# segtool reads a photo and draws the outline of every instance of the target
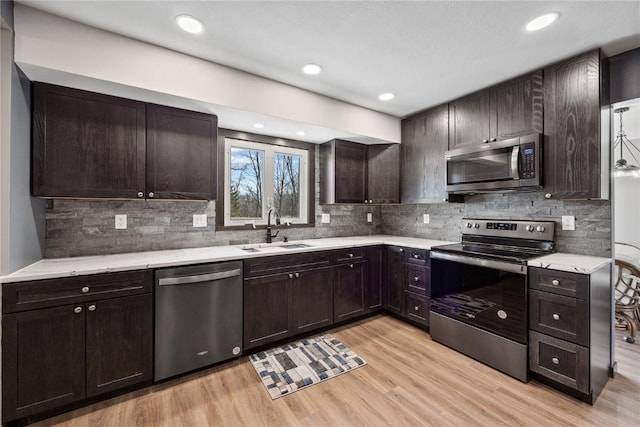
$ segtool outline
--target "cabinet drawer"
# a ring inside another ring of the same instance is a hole
[[[584,347],[532,331],[530,333],[529,362],[530,370],[562,384],[584,393],[589,393],[589,349]]]
[[[3,284],[3,313],[16,312],[35,309],[84,302],[92,300],[148,293],[152,292],[153,282],[153,274],[151,269],[131,272],[112,273],[43,280],[39,281]]]
[[[535,289],[556,294],[584,299],[588,299],[589,295],[589,276],[587,275],[566,272],[546,269],[535,268],[531,268],[529,276],[529,285],[530,289]]]
[[[530,293],[530,328],[543,333],[581,345],[589,346],[589,307],[588,302],[583,300],[532,290]]]
[[[410,320],[428,326],[429,324],[429,320],[430,298],[423,295],[420,295],[409,292],[405,292],[405,317]]]
[[[418,249],[408,248],[405,252],[406,256],[405,261],[407,263],[421,265],[429,266],[430,262],[429,251],[425,249]]]
[[[270,256],[250,259],[244,261],[244,278],[255,277],[294,271],[319,267],[329,266],[329,252],[325,251],[314,252],[299,254]]]
[[[357,260],[361,260],[365,258],[365,254],[366,248],[354,248],[344,249],[333,251],[333,254],[337,263],[346,263]]]
[[[407,265],[405,271],[405,290],[408,291],[423,295],[430,295],[430,269],[424,267],[413,265]]]

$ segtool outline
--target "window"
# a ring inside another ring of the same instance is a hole
[[[308,151],[300,149],[259,143],[225,137],[224,223],[225,226],[256,225],[266,224],[268,210],[273,207],[277,210],[283,223],[287,222],[295,224],[308,222],[307,208],[308,204],[307,194],[308,178]]]

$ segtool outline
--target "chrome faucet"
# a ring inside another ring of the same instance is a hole
[[[275,223],[276,225],[280,225],[280,217],[278,211],[273,207],[271,207],[268,212],[268,218],[266,232],[267,232],[266,243],[272,243],[272,239],[278,236],[279,230],[274,234],[271,233],[272,229],[271,224],[271,216],[272,212],[274,212],[275,218]]]

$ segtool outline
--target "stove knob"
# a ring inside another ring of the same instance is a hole
[[[478,223],[475,223],[474,226],[474,228],[478,229],[480,226]]]
[[[534,230],[534,227],[532,225],[528,225],[525,227],[526,231],[531,232],[535,231]]]
[[[541,225],[538,225],[536,228],[537,231],[542,233],[543,232],[545,231],[545,227]]]
[[[466,225],[467,228],[471,228],[472,226],[473,225],[469,222],[467,222]]]

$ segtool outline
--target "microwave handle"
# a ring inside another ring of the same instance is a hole
[[[511,163],[512,179],[517,180],[521,179],[520,178],[519,171],[519,157],[520,147],[521,146],[518,145],[514,146],[511,155]]]

